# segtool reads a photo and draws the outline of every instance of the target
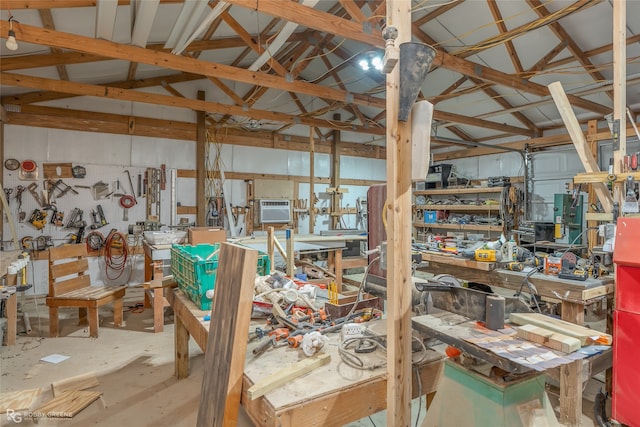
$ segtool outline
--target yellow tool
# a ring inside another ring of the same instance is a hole
[[[509,262],[504,265],[504,268],[511,271],[516,271],[518,272],[523,271],[524,267],[524,264],[520,262]]]
[[[32,212],[30,219],[29,220],[29,221],[36,229],[41,230],[45,227],[46,223],[47,212],[42,210],[36,209]]]
[[[329,284],[328,287],[328,294],[329,302],[332,304],[337,305],[338,303],[338,293],[337,286],[336,282],[332,280]]]
[[[501,258],[500,256],[500,252],[496,250],[490,249],[480,248],[475,251],[475,260],[482,262],[499,262]]]

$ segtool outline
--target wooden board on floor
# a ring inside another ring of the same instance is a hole
[[[49,414],[58,414],[59,416],[52,418],[69,418],[73,417],[87,407],[94,401],[99,398],[102,392],[97,391],[74,390],[64,392],[38,408],[35,412]]]
[[[82,390],[98,386],[99,382],[95,373],[92,372],[57,381],[51,384],[51,389],[54,397],[56,397],[67,391]]]
[[[4,414],[9,409],[13,410],[17,412],[22,411],[28,411],[31,407],[42,391],[39,387],[35,389],[31,389],[1,393],[0,396],[0,413]]]
[[[242,390],[242,385],[247,343],[247,333],[251,317],[254,282],[257,270],[257,261],[258,251],[227,243],[221,244],[215,292],[213,300],[207,347],[205,351],[205,361],[201,395],[197,421],[197,427],[217,427],[237,425],[238,415]]]

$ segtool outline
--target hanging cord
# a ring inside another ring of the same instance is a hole
[[[98,231],[93,230],[89,233],[86,238],[86,242],[87,250],[92,251],[97,251],[101,249],[105,243],[105,239],[103,235]]]
[[[129,250],[126,236],[121,233],[113,230],[107,237],[104,246],[105,273],[107,278],[110,280],[116,280],[121,276],[126,266]],[[112,277],[109,274],[110,269],[114,271],[118,274]]]

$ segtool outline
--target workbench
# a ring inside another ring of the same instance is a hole
[[[241,403],[251,419],[258,426],[306,427],[315,426],[340,426],[386,409],[386,368],[381,368],[371,371],[353,369],[342,362],[338,353],[338,333],[328,335],[330,342],[322,348],[332,357],[330,363],[316,369],[303,377],[291,381],[287,384],[254,400],[248,399],[247,391],[250,386],[278,370],[299,361],[304,357],[299,349],[284,347],[275,348],[258,357],[252,357],[252,344],[248,347],[243,380]],[[178,379],[186,378],[189,373],[189,338],[193,337],[200,349],[206,349],[209,332],[209,322],[202,320],[208,312],[200,310],[178,288],[167,291],[167,297],[175,313],[175,374]],[[419,387],[424,395],[430,396],[435,392],[443,367],[443,355],[430,349],[420,366],[421,387],[413,386],[415,398]]]
[[[605,298],[612,299],[614,292],[614,278],[609,276],[597,279],[589,278],[584,281],[562,279],[553,275],[546,275],[541,272],[537,272],[530,275],[528,279],[535,287],[537,295],[548,301],[561,303],[561,319],[580,325],[584,324],[584,312],[585,306]],[[525,281],[530,270],[519,272],[496,268],[496,263],[486,263],[433,253],[423,253],[423,265],[418,270],[431,273],[435,275],[446,274],[453,276],[459,279],[494,287],[530,293]],[[610,305],[608,300],[607,306],[609,310]]]
[[[10,293],[0,292],[0,299],[6,300],[6,306],[5,304],[7,326],[6,331],[6,346],[15,345],[16,341],[17,331],[17,292]],[[20,250],[16,250],[12,251],[0,251],[0,278],[5,276],[7,273],[8,266],[13,262],[17,260],[22,251]]]
[[[535,371],[530,369],[464,339],[472,334],[475,322],[471,322],[466,317],[451,313],[444,312],[436,315],[429,314],[413,317],[412,322],[413,328],[419,332],[455,347],[470,355],[500,368],[507,372],[515,374],[527,374]],[[611,348],[599,354],[582,359],[576,360],[564,365],[544,371],[546,375],[560,383],[560,422],[569,425],[579,425],[582,414],[582,408],[583,378],[588,378],[611,367],[612,363],[612,349]],[[531,343],[532,347],[538,344]]]
[[[326,235],[304,234],[304,235],[294,235],[294,251],[301,255],[314,253],[327,252],[328,257],[327,262],[327,266],[328,270],[334,273],[336,282],[340,285],[342,284],[342,274],[344,269],[366,267],[368,262],[366,257],[353,257],[343,258],[343,249],[347,247],[347,242],[362,241],[366,241],[368,236],[357,234],[333,235]],[[268,253],[267,247],[268,243],[267,235],[258,237],[247,237],[234,240],[230,239],[230,241]],[[286,240],[281,236],[276,236],[282,243]]]

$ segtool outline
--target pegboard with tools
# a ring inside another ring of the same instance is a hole
[[[15,225],[21,249],[40,251],[52,246],[77,242],[91,232],[107,236],[112,229],[127,234],[130,224],[147,220],[147,193],[141,185],[147,169],[142,167],[131,167],[83,164],[59,164],[30,160],[28,173],[22,171],[18,159],[7,162],[11,169],[4,165],[4,190]],[[14,249],[7,217],[3,214],[3,248],[7,250]],[[158,213],[161,208],[169,212],[170,196],[162,197],[160,188],[154,195],[154,202]],[[136,189],[135,182],[140,183]],[[14,168],[14,162],[19,166]]]

